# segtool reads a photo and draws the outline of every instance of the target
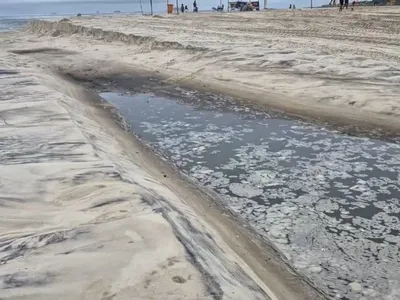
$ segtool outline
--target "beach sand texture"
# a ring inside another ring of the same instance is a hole
[[[198,295],[205,299],[212,299],[197,270],[187,259],[184,247],[178,242],[168,222],[147,203],[154,193],[138,185],[123,181],[113,162],[104,157],[104,148],[95,146],[93,141],[101,137],[103,143],[108,141],[108,151],[112,152],[112,142],[94,121],[84,117],[79,111],[81,107],[76,101],[45,86],[31,74],[4,74],[0,76],[2,90],[0,108],[2,121],[0,127],[1,144],[0,251],[0,280],[1,298],[9,299],[111,299],[117,295],[119,299],[147,299],[162,294],[164,299],[182,299],[188,297],[194,299]],[[135,169],[136,176],[148,177]],[[175,283],[174,278],[181,279],[182,283]]]
[[[344,11],[340,14],[337,9],[325,9],[286,11],[271,11],[256,13],[192,14],[146,17],[119,16],[74,18],[69,22],[47,24],[37,23],[32,30],[42,33],[50,33],[54,36],[73,35],[81,50],[92,51],[93,57],[115,60],[166,74],[171,82],[189,82],[206,83],[236,95],[249,98],[287,111],[315,117],[340,118],[363,122],[367,119],[371,123],[383,123],[398,128],[400,109],[399,102],[400,84],[400,54],[398,50],[400,38],[399,7],[357,7],[355,11]],[[77,41],[79,34],[89,39]],[[118,45],[118,41],[129,45]],[[113,41],[111,53],[109,43]],[[68,41],[68,48],[74,47]],[[55,39],[57,44],[61,39]]]
[[[246,248],[252,237],[245,240],[218,221],[213,209],[193,208],[202,198],[179,190],[180,186],[156,177],[157,167],[143,168],[143,156],[132,156],[139,148],[124,144],[128,139],[115,125],[90,104],[78,88],[53,74],[57,70],[63,73],[75,70],[95,76],[107,72],[119,74],[131,69],[151,71],[164,78],[166,83],[187,85],[234,95],[296,114],[376,125],[395,130],[400,128],[399,86],[400,66],[399,59],[400,11],[397,7],[379,8],[367,7],[341,13],[332,9],[220,14],[191,14],[176,16],[139,17],[127,16],[85,17],[57,22],[35,21],[26,32],[0,34],[0,104],[2,147],[0,242],[0,277],[1,297],[15,299],[136,299],[179,299],[324,299],[323,295],[316,292],[277,258],[278,273],[264,271],[265,258],[257,260],[256,251]],[[272,262],[278,254],[271,252]]]
[[[215,240],[205,242],[212,248],[204,248],[196,242],[207,230],[202,221],[189,221],[195,214],[177,196],[139,167],[121,151],[107,128],[96,122],[90,108],[75,100],[46,87],[34,76],[26,74],[1,74],[1,121],[0,132],[2,142],[1,157],[1,189],[0,286],[2,299],[13,299],[160,299],[214,299],[230,293],[229,299],[242,299],[246,297],[257,299],[270,299],[258,285],[237,265],[222,241],[210,231]],[[221,276],[222,282],[218,282],[209,271],[214,268]],[[229,267],[225,268],[224,258],[220,257],[211,262],[207,259],[216,255],[225,257]],[[188,222],[191,226],[186,236],[178,233],[186,228]],[[248,279],[251,283],[247,293],[245,286]],[[240,270],[233,278],[234,269]]]
[[[51,69],[61,56],[78,54],[62,50],[40,50],[47,55],[42,62],[39,57],[16,54],[9,50],[34,44],[18,34],[3,34],[0,52],[0,166],[0,292],[2,299],[208,299],[325,299],[324,295],[311,286],[306,278],[293,270],[279,252],[253,235],[229,214],[223,214],[208,196],[181,178],[147,148],[140,144],[111,118],[112,107],[100,101],[99,97],[53,73]]]

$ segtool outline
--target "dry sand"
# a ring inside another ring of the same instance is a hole
[[[278,251],[267,242],[260,239],[231,215],[222,211],[207,194],[199,190],[119,127],[110,117],[111,108],[95,95],[59,76],[53,70],[85,63],[94,64],[92,57],[70,49],[58,50],[45,48],[31,52],[26,49],[44,47],[44,42],[34,37],[20,34],[1,34],[0,65],[0,110],[1,164],[0,185],[0,287],[2,299],[235,299],[281,299],[288,300],[325,299],[324,295],[311,286],[305,278],[290,267]]]
[[[365,124],[380,125],[397,133],[400,126],[400,105],[398,96],[400,92],[400,54],[397,49],[400,44],[400,9],[396,7],[366,7],[340,13],[335,9],[326,9],[287,11],[271,11],[256,13],[207,14],[188,14],[177,16],[140,17],[124,16],[94,17],[75,18],[68,22],[48,24],[36,23],[32,31],[47,35],[51,34],[52,38],[44,36],[37,40],[51,46],[90,52],[92,57],[100,60],[117,61],[129,66],[154,70],[166,76],[171,83],[194,84],[256,101],[297,114],[320,118]]]
[[[154,164],[155,159],[119,129],[83,90],[57,76],[55,70],[65,73],[74,70],[93,75],[127,73],[132,69],[153,71],[173,84],[184,84],[232,94],[290,112],[310,116],[381,126],[387,130],[400,128],[398,99],[400,67],[398,50],[400,30],[399,8],[370,8],[339,14],[333,10],[228,14],[190,14],[182,16],[140,17],[119,16],[84,18],[61,22],[35,22],[27,32],[0,35],[0,69],[18,73],[0,72],[1,157],[0,272],[1,297],[8,299],[314,299],[325,298],[288,266],[272,246],[259,240],[230,216],[222,214],[202,192],[196,192],[166,166]],[[166,180],[160,173],[161,168],[169,175]]]
[[[203,281],[201,272],[189,261],[183,245],[177,240],[171,226],[161,214],[156,212],[156,204],[149,202],[152,197],[157,197],[156,189],[169,193],[160,183],[151,181],[148,175],[119,156],[112,156],[120,163],[125,162],[131,166],[131,176],[118,171],[118,166],[108,157],[108,153],[119,153],[113,147],[117,146],[105,129],[89,117],[87,109],[75,100],[46,87],[33,75],[24,70],[22,74],[0,74],[0,112],[2,120],[0,127],[1,144],[0,249],[0,286],[2,299],[157,299],[213,299],[210,288]],[[126,181],[136,181],[149,180],[146,185]]]

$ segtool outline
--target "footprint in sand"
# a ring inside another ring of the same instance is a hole
[[[172,279],[174,282],[182,284],[186,282],[187,280],[184,278],[180,276],[173,276]]]

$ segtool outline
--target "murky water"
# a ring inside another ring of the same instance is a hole
[[[271,116],[232,104],[226,105],[230,100],[219,97],[203,99],[202,95],[192,92],[181,91],[180,100],[161,98],[151,94],[123,95],[104,93],[102,97],[114,104],[135,132],[168,155],[173,163],[203,184],[223,195],[227,205],[250,223],[258,232],[274,241],[296,267],[308,275],[316,284],[336,299],[400,299],[400,236],[400,145],[379,140],[348,136],[296,121]]]

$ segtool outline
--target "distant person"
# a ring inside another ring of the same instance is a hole
[[[185,10],[186,14],[188,11],[188,7],[189,6],[185,5]]]
[[[185,12],[185,8],[183,2],[181,5],[181,12],[184,13]]]
[[[197,7],[197,3],[196,0],[194,0],[193,5],[193,11],[196,11]]]
[[[289,7],[289,9],[292,9],[292,4],[290,4]]]
[[[347,10],[349,5],[349,0],[344,0],[344,5]]]
[[[343,9],[344,4],[344,0],[340,0],[340,4],[339,11],[342,11]]]
[[[217,8],[213,7],[212,9],[214,10],[212,11],[223,12],[224,8],[224,4],[221,5],[223,6],[219,6],[218,4]]]

